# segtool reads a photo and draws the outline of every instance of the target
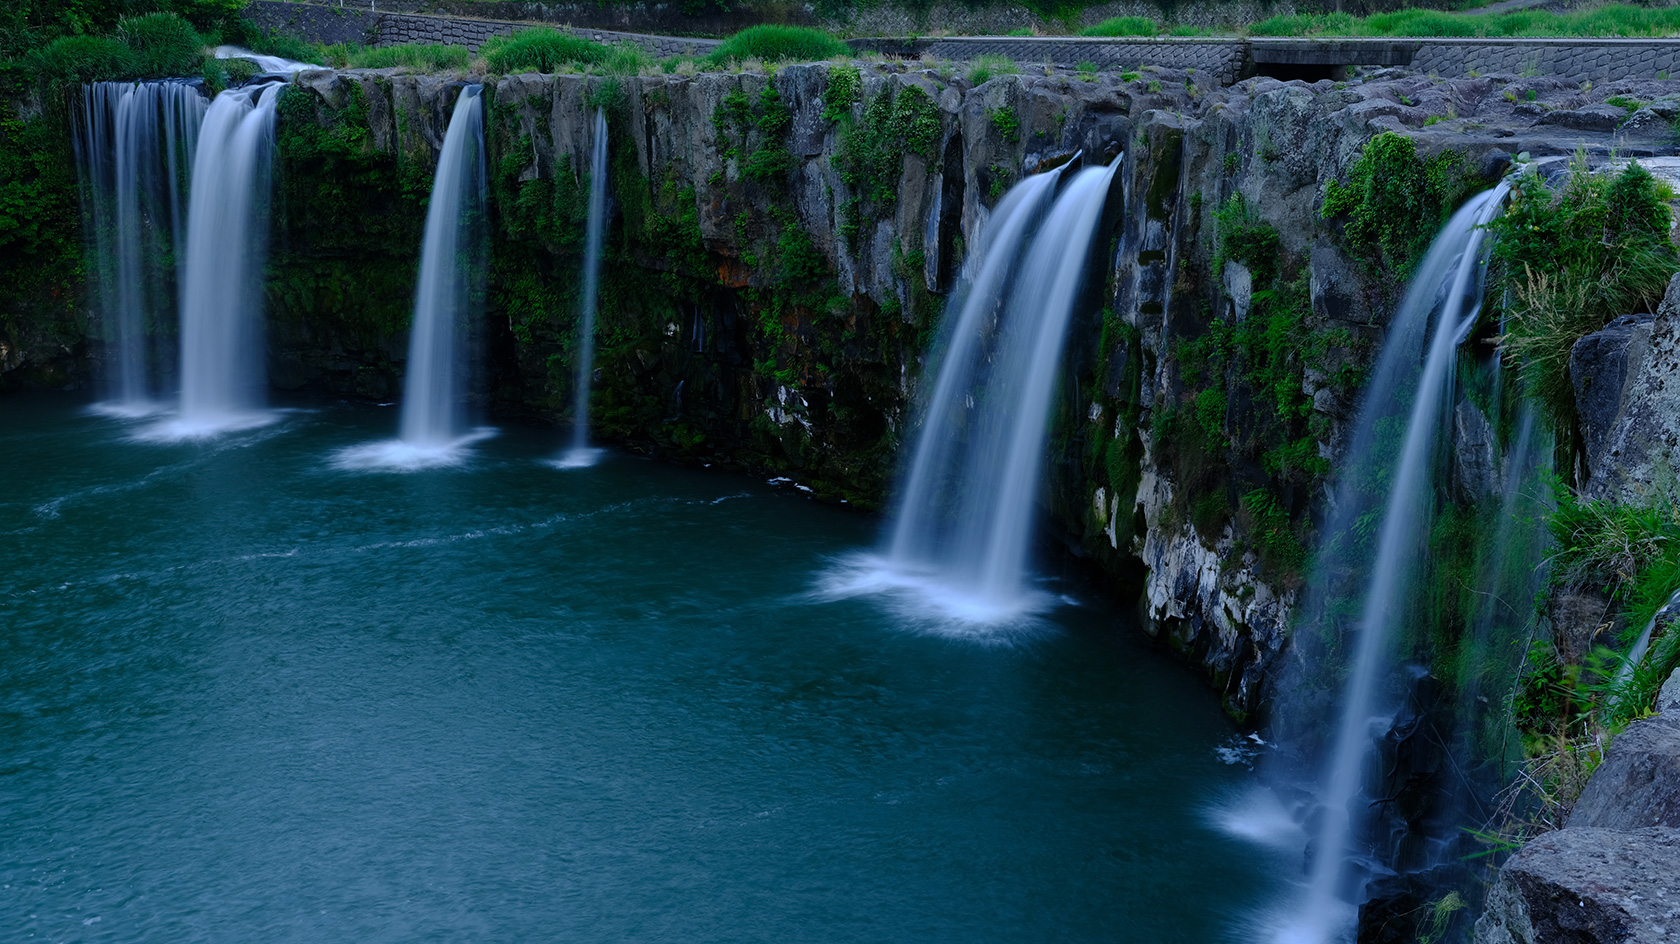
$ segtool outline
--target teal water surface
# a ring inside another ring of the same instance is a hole
[[[1234,734],[1203,684],[1174,660],[1149,650],[1105,602],[1060,605],[1036,633],[1007,645],[937,633],[869,597],[833,600],[811,593],[826,568],[875,542],[879,521],[731,474],[678,469],[612,452],[595,468],[560,471],[542,464],[560,445],[553,432],[505,429],[462,467],[403,474],[337,470],[333,452],[393,433],[396,410],[338,404],[287,413],[275,424],[202,443],[131,442],[136,426],[84,414],[81,402],[31,394],[0,403],[0,941],[227,942],[1205,942],[1223,940],[1275,887],[1276,864],[1204,824],[1204,807],[1251,776],[1215,754]]]

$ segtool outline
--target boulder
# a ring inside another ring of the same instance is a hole
[[[1612,741],[1606,755],[1583,791],[1567,822],[1567,826],[1625,830],[1659,826],[1680,828],[1680,717],[1661,716],[1633,723]]]
[[[1597,474],[1602,468],[1603,458],[1600,454],[1606,438],[1621,414],[1629,377],[1638,375],[1648,353],[1655,314],[1632,314],[1616,319],[1604,328],[1578,340],[1571,351],[1569,367],[1589,474]]]
[[[1676,712],[1676,717],[1680,717],[1680,669],[1676,669],[1660,690],[1655,709],[1659,712]]]
[[[1590,497],[1608,497],[1635,503],[1645,503],[1659,486],[1673,479],[1671,459],[1680,447],[1680,274],[1671,281],[1651,327],[1649,349],[1641,364],[1628,363],[1628,375],[1619,413],[1600,444],[1600,458],[1586,490]]]
[[[1625,110],[1614,106],[1600,105],[1593,105],[1575,110],[1560,110],[1548,112],[1540,117],[1538,123],[1542,125],[1555,125],[1577,131],[1609,133],[1615,131],[1626,115]]]
[[[1680,858],[1680,828],[1656,827],[1627,831],[1572,826],[1537,837],[1505,863],[1474,931],[1477,944],[1669,944],[1680,939]]]

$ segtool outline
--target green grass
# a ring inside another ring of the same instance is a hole
[[[850,48],[827,32],[811,28],[773,25],[760,25],[743,30],[726,39],[704,59],[708,67],[721,67],[732,61],[755,59],[767,62],[790,61],[812,62],[850,56]]]
[[[490,37],[479,50],[493,74],[554,73],[565,67],[577,69],[593,65],[606,65],[613,51],[606,45],[546,27],[535,27],[504,36]]]
[[[1001,55],[986,54],[975,57],[969,64],[967,76],[971,84],[978,86],[997,76],[1020,73],[1017,65],[1011,58]]]
[[[1563,188],[1555,192],[1534,177],[1523,178],[1514,189],[1506,213],[1491,226],[1497,237],[1493,250],[1494,283],[1489,297],[1506,299],[1507,334],[1501,341],[1519,368],[1529,393],[1540,401],[1562,429],[1571,429],[1575,413],[1573,384],[1567,367],[1574,343],[1623,313],[1654,310],[1680,261],[1668,234],[1670,189],[1635,162],[1617,174],[1592,174],[1578,158]]]
[[[163,77],[192,76],[203,70],[205,59],[205,41],[185,18],[173,13],[154,13],[120,20],[112,36],[76,35],[59,37],[28,54],[23,61],[24,66],[49,82],[70,84],[93,81]]]
[[[351,54],[348,58],[348,65],[353,68],[384,68],[401,67],[424,71],[439,71],[467,68],[470,62],[470,55],[466,47],[437,44],[406,44],[362,49]]]
[[[1477,37],[1655,37],[1680,35],[1680,8],[1651,8],[1627,5],[1612,5],[1561,14],[1529,10],[1495,14],[1410,9],[1358,18],[1345,13],[1301,14],[1274,17],[1252,25],[1248,31],[1251,35],[1265,37],[1350,36],[1388,37],[1403,36]]]
[[[1079,35],[1093,37],[1156,36],[1160,31],[1160,27],[1152,18],[1140,16],[1123,16],[1110,18],[1080,31]]]

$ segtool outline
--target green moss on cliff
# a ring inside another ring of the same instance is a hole
[[[1403,285],[1452,211],[1481,184],[1468,175],[1459,154],[1449,151],[1428,159],[1418,155],[1412,138],[1388,131],[1369,140],[1359,157],[1349,168],[1346,182],[1329,182],[1321,210],[1325,218],[1342,220],[1340,238],[1347,253],[1370,264],[1391,279],[1395,286]]]

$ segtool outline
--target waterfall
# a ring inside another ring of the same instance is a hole
[[[274,84],[222,91],[209,106],[194,154],[186,239],[186,255],[181,300],[181,397],[179,419],[160,428],[159,435],[175,438],[204,436],[268,421],[261,405],[266,376],[262,348],[262,284],[267,242],[274,116],[282,85]]]
[[[457,98],[438,158],[424,229],[400,420],[399,439],[342,450],[334,462],[342,467],[411,469],[458,464],[466,457],[465,446],[492,433],[486,428],[466,433],[463,414],[467,371],[465,359],[470,322],[482,308],[486,234],[483,223],[487,187],[484,148],[482,86],[465,86]]]
[[[582,279],[577,375],[574,396],[574,421],[572,445],[556,464],[563,468],[585,467],[594,464],[600,452],[588,446],[588,411],[593,369],[594,332],[604,225],[607,175],[607,124],[603,109],[598,108],[595,118],[590,171],[590,193],[586,233],[586,245]]]
[[[1029,588],[1029,556],[1053,403],[1066,333],[1080,299],[1119,159],[1105,168],[1086,168],[1069,177],[1060,171],[1030,177],[1005,194],[981,232],[974,258],[979,260],[962,292],[953,299],[929,364],[934,383],[918,405],[917,431],[899,488],[884,551],[868,577],[832,589],[915,588],[944,614],[968,622],[1000,622],[1027,612],[1044,598]]]
[[[73,124],[74,141],[85,204],[91,259],[104,335],[113,347],[106,379],[106,400],[100,411],[132,416],[153,412],[147,365],[148,330],[167,309],[178,272],[182,244],[180,153],[192,151],[207,105],[196,89],[182,81],[100,82],[83,86],[81,120]],[[159,263],[173,255],[177,264],[173,271]]]
[[[1362,410],[1333,519],[1326,550],[1343,540],[1357,510],[1360,470],[1369,469],[1381,451],[1378,423],[1404,402],[1398,381],[1415,357],[1418,342],[1433,316],[1435,325],[1406,415],[1398,457],[1386,465],[1388,493],[1377,519],[1375,549],[1367,574],[1351,664],[1340,702],[1341,709],[1319,791],[1320,813],[1307,889],[1299,908],[1276,939],[1287,944],[1323,944],[1348,938],[1364,884],[1351,857],[1361,819],[1363,775],[1374,737],[1383,726],[1380,684],[1388,675],[1391,651],[1405,616],[1406,595],[1421,559],[1428,525],[1436,450],[1442,439],[1459,344],[1471,331],[1480,313],[1485,226],[1501,208],[1508,186],[1503,184],[1472,199],[1452,217],[1429,250],[1394,317],[1389,338]]]

